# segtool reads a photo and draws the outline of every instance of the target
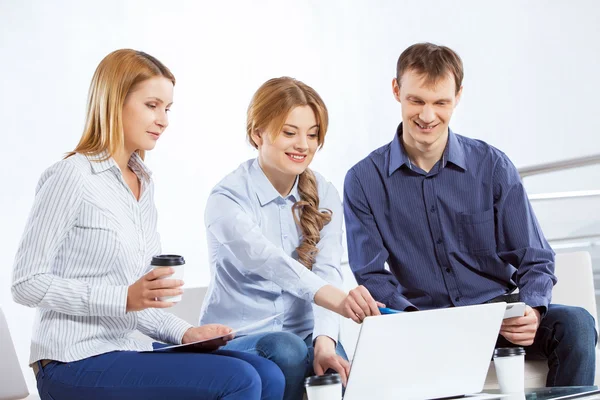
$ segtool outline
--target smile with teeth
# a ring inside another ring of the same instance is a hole
[[[300,155],[296,154],[286,153],[287,156],[293,161],[298,162],[302,162],[305,160],[306,156],[307,155]]]
[[[416,125],[420,128],[424,130],[427,130],[432,129],[437,126],[437,124],[429,125],[424,125],[416,121],[414,121]]]

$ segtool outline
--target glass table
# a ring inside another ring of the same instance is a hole
[[[549,388],[527,389],[525,391],[525,395],[507,395],[507,397],[502,397],[502,399],[509,400],[548,400],[571,399],[596,399],[600,400],[600,389],[596,386],[578,386],[576,387],[553,387]],[[486,390],[485,393],[495,394],[500,392],[497,390]]]

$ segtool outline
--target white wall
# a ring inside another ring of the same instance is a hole
[[[208,191],[223,176],[254,153],[244,139],[245,110],[253,92],[266,79],[287,74],[316,87],[330,108],[331,126],[324,149],[312,164],[341,190],[345,171],[375,148],[391,140],[400,117],[400,106],[393,100],[390,87],[398,55],[407,46],[419,41],[431,41],[451,46],[462,56],[466,70],[464,97],[451,125],[456,132],[485,140],[505,151],[518,166],[600,152],[600,122],[596,116],[600,58],[598,32],[600,5],[597,1],[519,0],[496,2],[476,0],[450,1],[233,1],[207,2],[106,0],[101,2],[0,0],[0,128],[2,132],[0,216],[0,253],[7,259],[0,271],[0,303],[8,318],[22,364],[26,365],[33,312],[11,302],[10,287],[12,262],[33,198],[34,187],[41,172],[75,146],[82,130],[87,89],[96,65],[109,51],[127,46],[153,54],[169,66],[178,78],[170,127],[147,159],[155,174],[163,250],[184,254],[188,261],[187,284],[207,284],[208,272],[202,216]],[[563,190],[587,185],[580,174],[559,182],[537,179],[532,190]]]

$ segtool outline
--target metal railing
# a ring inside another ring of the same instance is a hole
[[[525,167],[517,169],[522,178],[524,178],[535,175],[543,174],[594,165],[600,165],[600,154],[595,154],[581,157],[552,162]],[[554,192],[534,194],[528,195],[530,201],[535,202],[553,200],[579,198],[600,197],[600,190],[582,190],[578,191]],[[551,239],[547,240],[554,243],[571,241],[584,240],[589,244],[580,247],[592,246],[600,244],[600,233],[584,235],[572,236]]]
[[[529,200],[533,201],[554,200],[561,199],[582,198],[587,197],[600,197],[600,190],[586,190],[584,191],[575,191],[561,192],[545,193],[529,195]]]
[[[548,238],[547,240],[552,243],[554,248],[564,248],[587,247],[594,247],[600,245],[600,234],[588,234],[584,235],[576,235],[561,237]]]
[[[597,154],[552,162],[540,164],[532,166],[520,168],[517,170],[522,178],[534,175],[547,173],[592,165],[600,164],[600,154]]]
[[[520,168],[518,170],[521,178],[554,172],[595,165],[600,165],[600,154],[586,156]],[[552,245],[555,250],[563,250],[581,248],[596,248],[600,247],[600,233],[596,233],[581,235],[570,235],[562,237],[549,238],[548,240]],[[531,202],[536,202],[553,200],[583,198],[600,197],[600,190],[585,190],[583,191],[551,192],[547,193],[532,194],[528,196]],[[593,271],[595,283],[600,281],[600,269],[596,268]],[[600,296],[600,287],[596,285],[596,296]]]

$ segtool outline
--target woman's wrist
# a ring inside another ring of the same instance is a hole
[[[343,302],[347,296],[345,292],[338,288],[332,285],[325,285],[315,293],[314,300],[315,304],[337,313],[343,315],[343,309],[342,311]]]
[[[191,327],[187,329],[183,335],[181,342],[181,344],[185,344],[190,343],[193,341],[192,334],[193,336],[193,327]]]
[[[326,351],[335,351],[336,343],[333,339],[328,336],[322,335],[318,336],[315,340],[314,345],[315,352]]]

